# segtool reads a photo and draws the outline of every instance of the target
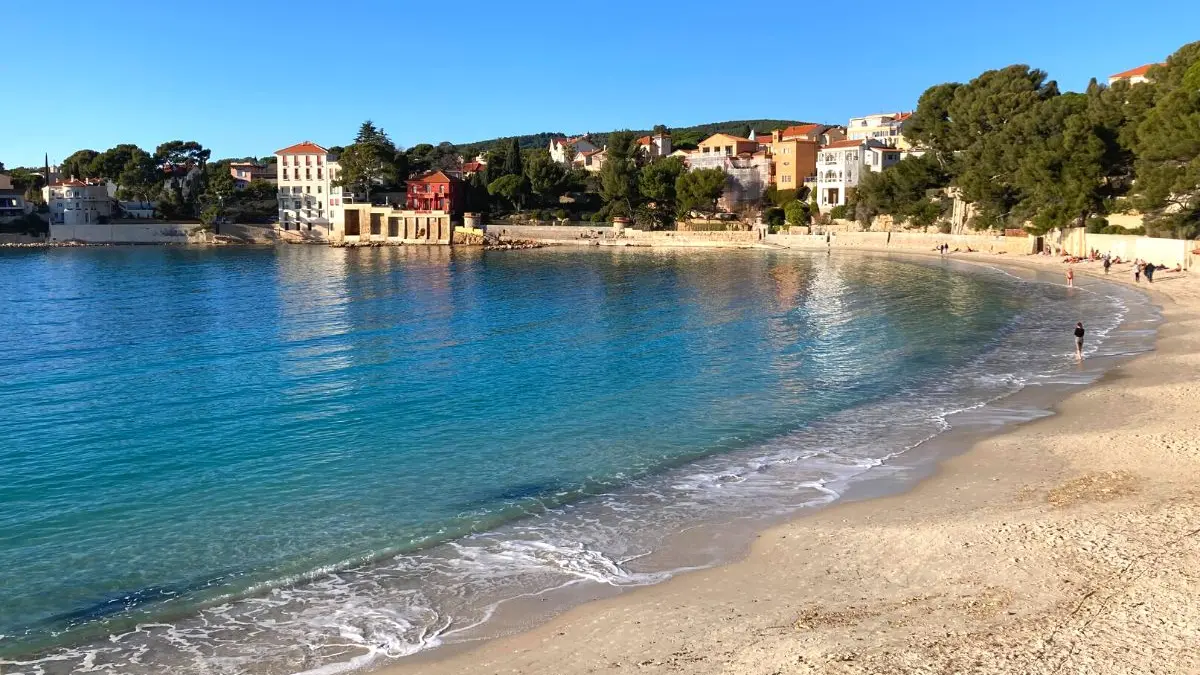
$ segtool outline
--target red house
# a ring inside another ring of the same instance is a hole
[[[415,211],[444,211],[450,213],[457,213],[461,208],[462,193],[461,188],[462,184],[460,180],[449,176],[440,170],[435,170],[418,178],[407,180],[407,187],[406,208]]]

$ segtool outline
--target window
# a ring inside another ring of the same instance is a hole
[[[793,178],[789,175],[784,175],[782,178],[782,182],[785,183],[791,183]]]
[[[388,226],[387,237],[399,237],[399,217],[388,217]]]
[[[318,179],[322,179],[323,175],[323,170],[319,167],[317,170],[317,177]]]
[[[322,193],[323,186],[319,185],[317,187],[317,193],[320,194]]]
[[[284,180],[288,180],[289,178],[289,170],[286,168],[284,168],[282,174],[282,179]]]
[[[377,235],[381,234],[382,222],[382,215],[378,213],[370,213],[370,235]]]
[[[311,186],[304,186],[304,190],[306,194],[311,194]]]
[[[728,155],[732,155],[733,153],[733,146],[725,146],[725,154]]]

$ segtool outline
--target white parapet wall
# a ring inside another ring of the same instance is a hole
[[[134,224],[128,223],[116,224],[88,224],[74,225],[50,224],[50,241],[57,242],[76,241],[86,243],[109,244],[130,244],[199,243],[207,240],[206,234],[198,224],[160,223]]]

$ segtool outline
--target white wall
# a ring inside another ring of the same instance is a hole
[[[188,235],[201,227],[197,224],[98,224],[76,225],[50,224],[50,241],[79,241],[89,243],[188,243],[199,238]]]

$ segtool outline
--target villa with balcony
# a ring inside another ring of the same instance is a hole
[[[440,170],[436,170],[407,181],[406,206],[408,210],[422,213],[435,212],[444,212],[452,215],[461,211],[462,181],[448,175]]]

